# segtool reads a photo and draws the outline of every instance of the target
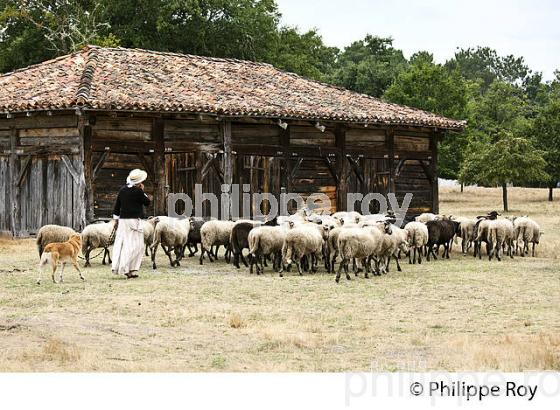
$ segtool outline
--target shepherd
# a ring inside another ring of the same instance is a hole
[[[116,221],[116,234],[113,249],[112,272],[115,274],[123,274],[129,279],[138,277],[137,273],[141,265],[144,253],[144,238],[142,220],[144,213],[143,206],[150,206],[150,200],[144,191],[144,182],[147,177],[147,173],[139,169],[134,169],[129,174],[127,178],[126,183],[119,191],[113,212],[113,217]]]

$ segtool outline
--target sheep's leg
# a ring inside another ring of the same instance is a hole
[[[532,257],[535,257],[535,248],[536,244],[534,241],[532,244]]]
[[[316,254],[312,254],[312,258],[311,261],[312,263],[311,270],[314,274],[315,273],[318,271],[318,266],[319,256]]]
[[[364,267],[364,276],[366,279],[369,278],[369,265],[366,257],[362,259],[362,264]]]
[[[104,248],[103,253],[102,265],[106,265],[106,264],[107,248]]]
[[[343,258],[339,265],[336,275],[335,280],[336,283],[339,283],[341,275],[342,269],[343,269],[344,261],[345,259]]]
[[[84,256],[86,261],[84,265],[84,267],[89,267],[91,266],[89,258],[90,258],[90,255],[91,249],[88,247]]]
[[[449,259],[449,253],[452,247],[452,244],[453,240],[450,240],[445,246],[444,244],[444,249],[446,257],[446,259]]]
[[[413,264],[413,258],[415,262],[416,254],[416,249],[414,246],[414,249],[409,251],[408,257],[409,261],[409,264]]]
[[[202,265],[203,265],[203,261],[204,257],[205,249],[203,245],[201,245],[201,251],[199,259],[199,264]]]
[[[171,253],[171,247],[168,247],[169,251],[167,252],[166,253],[169,259],[170,265],[172,267],[176,266],[175,265],[175,263],[172,258]],[[175,251],[175,248],[174,249]]]
[[[153,244],[151,248],[151,252],[152,268],[155,269],[157,268],[156,264],[156,260],[157,250],[159,246],[159,242],[158,244],[157,242]]]
[[[422,253],[420,249],[419,248],[418,255],[418,263],[421,264],[422,262]]]
[[[397,267],[398,272],[401,272],[402,270],[400,265],[399,258],[395,255],[392,256],[395,258],[395,259]]]
[[[246,267],[248,267],[248,264],[244,256],[242,251],[241,250],[240,257],[241,255],[241,260],[245,266]]]
[[[145,256],[149,256],[148,251],[148,244],[145,244],[145,252],[144,250]]]

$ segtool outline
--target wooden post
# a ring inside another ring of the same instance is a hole
[[[92,141],[92,130],[91,125],[88,124],[83,127],[83,154],[84,172],[85,186],[86,204],[85,208],[86,216],[86,222],[91,223],[94,218],[94,199],[93,186],[94,188],[93,179],[93,164]]]
[[[337,196],[336,203],[336,211],[351,211],[347,209],[348,177],[350,169],[350,164],[346,156],[346,128],[342,125],[338,125],[335,129],[335,143],[338,150],[337,163],[338,180],[336,196]]]
[[[10,213],[11,217],[11,228],[13,237],[16,237],[18,233],[17,223],[18,219],[17,215],[19,215],[18,198],[17,192],[19,191],[17,184],[18,169],[17,168],[17,155],[16,150],[18,133],[14,124],[10,128],[10,155],[9,159],[10,177],[11,182],[10,187],[10,203],[12,210]]]
[[[164,123],[162,118],[154,118],[152,126],[152,139],[155,143],[154,156],[154,174],[155,178],[154,183],[154,211],[156,215],[166,215],[166,185],[165,162],[164,128]]]
[[[75,204],[73,211],[73,220],[74,228],[81,231],[87,225],[87,212],[89,204],[89,191],[86,187],[87,185],[85,177],[86,172],[86,168],[85,164],[86,160],[85,154],[86,150],[92,151],[86,145],[85,130],[87,122],[86,115],[81,115],[78,120],[78,130],[80,138],[79,149],[79,154],[77,172],[77,176],[78,204]]]
[[[430,139],[430,145],[431,159],[430,164],[432,179],[432,212],[437,214],[439,211],[439,194],[437,160],[438,153],[437,151],[438,133],[434,132]]]
[[[232,138],[231,121],[225,119],[222,124],[223,152],[223,170],[222,168],[224,183],[226,189],[225,193],[227,198],[223,208],[226,214],[221,217],[224,219],[231,219],[231,209],[232,211],[231,197],[233,178],[232,144]]]
[[[394,137],[394,129],[389,127],[386,131],[386,141],[387,147],[389,154],[389,179],[388,189],[389,193],[395,193],[395,171],[394,162],[395,158]]]
[[[290,143],[290,127],[282,130],[280,136],[280,144],[282,148],[285,165],[282,170],[281,185],[281,191],[284,187],[286,192],[287,193],[291,192],[291,185],[290,176],[291,172],[289,147]]]

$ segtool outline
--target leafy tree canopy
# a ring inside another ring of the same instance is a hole
[[[364,39],[354,42],[340,53],[336,68],[332,76],[333,82],[348,89],[380,98],[402,70],[406,68],[407,62],[401,50],[395,49],[392,44],[393,39],[367,35]]]

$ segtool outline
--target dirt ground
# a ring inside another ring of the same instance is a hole
[[[355,278],[335,285],[334,276],[322,271],[300,277],[293,273],[281,278],[269,269],[263,276],[250,275],[246,269],[237,270],[222,260],[200,266],[195,258],[187,259],[180,268],[171,268],[161,256],[158,270],[153,272],[146,257],[140,279],[128,280],[115,276],[95,258],[91,268],[85,268],[86,283],[82,283],[75,272],[67,266],[64,284],[52,284],[47,270],[38,286],[37,251],[33,240],[0,240],[0,371],[357,371],[492,370],[511,371],[560,369],[560,200],[549,203],[546,190],[514,188],[510,192],[511,214],[528,214],[540,223],[544,233],[536,258],[505,258],[502,262],[474,259],[472,255],[462,256],[455,247],[450,260],[439,260],[419,265],[402,264],[404,270],[371,279]],[[457,189],[441,189],[441,213],[472,216],[501,207],[501,190],[469,187],[462,195]]]

